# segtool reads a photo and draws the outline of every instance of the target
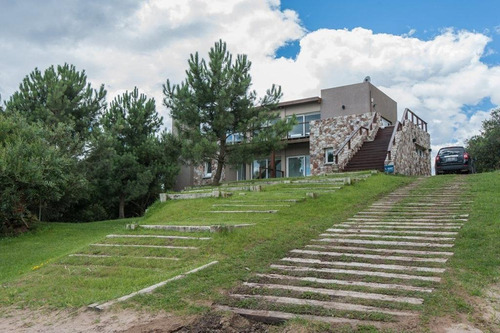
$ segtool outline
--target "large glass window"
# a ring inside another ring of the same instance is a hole
[[[262,159],[260,160],[254,160],[252,167],[252,179],[263,179],[272,177],[271,166],[271,159]],[[281,170],[281,158],[276,156],[275,161],[276,177],[280,179],[283,175],[283,172]]]
[[[293,126],[292,130],[289,132],[288,136],[291,138],[295,138],[307,136],[310,134],[310,123],[311,121],[320,119],[320,114],[318,113],[314,113],[312,114],[295,115],[298,123],[297,124]],[[293,117],[289,117],[290,120]]]
[[[310,159],[309,155],[305,155],[307,156],[301,156],[291,157],[287,158],[287,169],[288,177],[298,177],[309,176],[310,174]]]

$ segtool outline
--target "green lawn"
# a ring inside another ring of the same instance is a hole
[[[124,228],[127,221],[119,221],[82,224],[48,224],[41,227],[37,232],[16,238],[3,239],[0,243],[0,250],[2,262],[2,288],[0,292],[0,301],[3,305],[65,307],[80,307],[96,302],[101,302],[127,294],[218,259],[219,264],[177,282],[171,283],[153,294],[135,298],[130,304],[141,306],[147,305],[157,309],[197,311],[198,300],[218,298],[220,288],[229,288],[256,271],[265,270],[271,262],[281,257],[290,249],[302,246],[334,223],[341,221],[385,194],[413,180],[405,177],[392,177],[379,174],[335,192],[321,194],[318,199],[309,199],[281,209],[277,214],[221,214],[207,213],[212,210],[226,210],[228,207],[213,207],[214,204],[238,203],[242,201],[272,204],[283,196],[278,190],[285,185],[271,185],[260,192],[243,192],[226,199],[205,199],[170,201],[154,205],[143,219],[137,221],[141,224],[171,224],[196,225],[252,223],[256,226],[230,232],[189,234],[193,236],[212,236],[210,241],[198,242],[196,250],[172,250],[91,246],[92,243],[109,244],[141,244],[144,240],[105,239],[106,234],[132,233]],[[70,253],[93,255],[117,255],[137,257],[152,256],[177,257],[179,261],[159,260],[145,262],[132,259],[69,257]],[[188,246],[195,243],[189,240],[167,240],[160,244],[179,246]],[[304,198],[306,191],[295,191],[286,194],[286,198]],[[159,231],[148,231],[134,230],[134,234],[163,234]],[[169,231],[168,235],[180,235]]]
[[[287,189],[286,185],[266,186],[262,192],[237,192],[230,198],[169,201],[153,205],[144,218],[133,221],[142,224],[200,225],[254,223],[252,227],[236,230],[232,232],[183,234],[169,231],[167,235],[184,235],[213,238],[207,241],[177,240],[109,239],[106,234],[166,235],[163,231],[125,230],[126,220],[78,224],[49,223],[43,225],[35,232],[18,237],[0,239],[0,304],[32,307],[75,308],[121,296],[216,260],[218,264],[160,288],[154,293],[133,298],[121,305],[147,309],[198,313],[207,309],[207,304],[221,299],[221,291],[229,289],[248,279],[257,272],[267,272],[270,264],[285,256],[289,250],[302,247],[326,229],[345,220],[391,191],[412,182],[414,178],[378,174],[334,192],[320,194],[317,199],[309,199],[283,207],[275,214],[226,214],[208,213],[214,210],[237,210],[220,204],[276,204]],[[469,299],[474,296],[482,297],[489,286],[500,283],[500,172],[459,177],[460,181],[467,182],[474,200],[470,207],[470,218],[456,240],[455,253],[449,262],[441,285],[426,300],[423,310],[422,325],[426,325],[436,316],[455,316],[467,314],[480,325],[488,325],[477,319],[479,314]],[[91,243],[140,245],[145,244],[187,246],[196,245],[197,249],[192,251],[90,246]],[[427,178],[424,183],[430,188],[449,182],[454,175]],[[154,256],[177,257],[179,261],[159,260],[154,262],[137,260],[129,257]],[[68,257],[72,253],[95,255],[122,255],[130,258],[104,258]],[[296,189],[286,193],[286,198],[304,198],[306,191]]]

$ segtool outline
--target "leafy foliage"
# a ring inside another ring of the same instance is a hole
[[[71,155],[79,155],[92,134],[93,128],[97,126],[98,118],[105,106],[105,100],[106,92],[102,84],[98,90],[92,88],[84,71],[79,72],[73,65],[66,64],[56,68],[52,66],[46,69],[43,73],[37,68],[23,79],[18,91],[13,94],[6,104],[6,112],[19,112],[31,123],[40,121],[53,130],[62,123],[71,128],[70,135],[53,137],[54,143],[66,148]]]
[[[63,153],[60,148],[50,143],[54,137],[67,135],[71,129],[61,124],[49,131],[39,123],[30,124],[18,113],[6,114],[0,111],[0,189],[0,233],[13,233],[20,229],[29,229],[35,217],[30,213],[29,208],[39,207],[44,203],[57,201],[61,198],[72,181],[71,171],[76,161]]]
[[[170,110],[182,142],[182,155],[185,160],[196,163],[216,160],[217,168],[213,181],[217,185],[221,178],[222,170],[226,164],[238,164],[250,161],[257,156],[261,156],[283,147],[282,139],[290,129],[291,124],[279,119],[278,114],[272,113],[282,95],[280,88],[273,85],[260,100],[257,100],[256,92],[251,90],[250,62],[245,55],[238,55],[233,62],[233,56],[227,50],[225,42],[219,41],[210,49],[208,62],[199,58],[198,53],[192,54],[188,62],[189,68],[186,72],[187,79],[179,85],[172,85],[168,79],[164,87],[164,103]],[[241,141],[239,144],[229,145],[226,140],[232,135],[238,135]]]
[[[157,115],[154,99],[149,99],[136,88],[131,92],[126,92],[112,101],[110,108],[104,115],[102,119],[102,133],[94,143],[93,150],[88,162],[93,174],[94,184],[103,196],[102,201],[111,200],[119,205],[119,218],[125,217],[125,205],[132,202],[141,214],[149,204],[156,199],[157,195],[165,186],[170,187],[178,169],[176,154],[176,145],[174,140],[167,132],[157,136],[162,124],[162,118]]]
[[[481,134],[474,136],[467,141],[467,149],[476,160],[476,168],[478,172],[483,172],[496,170],[500,170],[500,108],[492,111],[490,119],[483,121]]]
[[[1,198],[0,217],[2,223],[0,233],[30,227],[30,221],[39,218],[52,221],[82,221],[101,220],[117,217],[120,206],[120,216],[125,216],[125,205],[130,211],[129,216],[140,215],[157,197],[159,192],[171,187],[178,170],[179,143],[171,135],[159,132],[163,121],[157,114],[154,99],[148,99],[136,89],[114,99],[107,112],[104,86],[94,90],[87,82],[85,71],[77,71],[73,65],[51,66],[43,72],[36,69],[24,79],[17,92],[5,104],[5,110],[0,107],[1,122],[0,133],[0,194]]]

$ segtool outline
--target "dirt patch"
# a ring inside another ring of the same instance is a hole
[[[122,310],[98,312],[92,311],[85,308],[79,309],[72,311],[67,310],[57,311],[2,308],[0,311],[0,332],[53,333],[78,332],[83,333],[106,332],[170,332],[186,325],[191,321],[191,318],[177,317],[172,316],[165,313],[149,313],[130,310]],[[162,323],[161,330],[154,330],[160,322]],[[133,330],[137,327],[141,327],[144,326],[146,330]],[[150,324],[151,330],[146,326]]]
[[[468,303],[472,305],[475,310],[467,316],[465,315],[461,315],[457,318],[452,319],[448,317],[435,318],[431,321],[430,328],[431,332],[444,333],[464,333],[468,332],[472,333],[491,332],[500,333],[500,285],[496,284],[489,287],[485,292],[485,297],[466,297]]]
[[[232,333],[257,333],[268,332],[268,328],[265,324],[247,319],[239,315],[235,314],[227,316],[211,313],[205,315],[198,318],[190,324],[175,331],[176,333],[199,332],[207,332],[213,333],[217,332]]]

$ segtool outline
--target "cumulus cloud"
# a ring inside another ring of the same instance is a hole
[[[324,88],[360,82],[369,74],[373,83],[398,102],[400,113],[407,106],[428,122],[434,148],[450,143],[463,143],[465,139],[479,132],[482,120],[488,117],[490,110],[480,110],[468,115],[463,110],[465,105],[475,105],[487,97],[495,105],[500,105],[500,71],[500,67],[489,67],[480,60],[487,52],[488,37],[483,33],[446,29],[429,41],[416,38],[414,29],[401,36],[384,33],[374,33],[367,28],[305,30],[297,13],[291,10],[281,10],[279,0],[129,0],[114,0],[103,3],[97,0],[64,2],[49,0],[42,2],[33,0],[4,3],[0,15],[2,29],[0,36],[0,93],[5,100],[15,91],[22,78],[36,67],[43,69],[52,64],[71,63],[86,71],[90,80],[96,86],[105,83],[110,98],[135,86],[156,100],[158,109],[166,119],[166,126],[170,127],[167,110],[162,106],[162,85],[168,77],[174,84],[183,80],[189,54],[198,51],[203,57],[216,40],[224,39],[232,53],[246,53],[253,64],[252,71],[254,87],[261,94],[274,83],[282,85],[286,100],[315,96]],[[300,51],[294,59],[276,58],[275,54],[277,49],[291,41],[299,41]]]

